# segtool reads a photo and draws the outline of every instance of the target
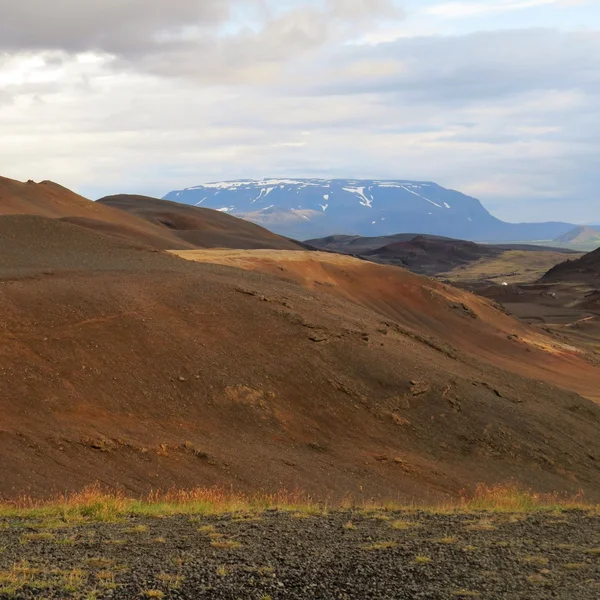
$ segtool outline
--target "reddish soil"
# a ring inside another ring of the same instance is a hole
[[[132,242],[158,249],[187,249],[211,247],[297,249],[297,244],[256,225],[222,213],[139,196],[116,196],[97,202],[93,202],[51,181],[24,183],[0,177],[0,215],[34,215],[57,219]]]
[[[161,228],[146,221],[104,205],[93,202],[55,183],[48,181],[37,183],[32,181],[24,183],[0,177],[0,215],[36,215],[56,219],[62,219],[90,229],[100,231],[132,241],[157,248],[193,248],[194,246],[172,235],[168,229]]]
[[[600,408],[592,399],[600,388],[600,373],[587,356],[511,318],[481,298],[398,269],[332,255],[273,251],[273,258],[256,258],[254,271],[215,264],[200,264],[142,248],[69,224],[33,217],[0,217],[0,304],[0,451],[2,458],[0,492],[5,498],[25,493],[42,496],[96,482],[137,492],[174,486],[229,485],[245,490],[301,489],[323,498],[347,495],[422,500],[456,494],[468,485],[513,480],[543,491],[585,492],[590,499],[600,499],[600,441],[597,436]]]
[[[257,225],[221,212],[143,196],[129,195],[118,195],[104,198],[97,201],[101,204],[121,210],[145,220],[154,225],[170,230],[172,235],[197,248],[218,248],[255,249],[265,248],[287,250],[297,250],[302,248],[295,242],[275,234]]]

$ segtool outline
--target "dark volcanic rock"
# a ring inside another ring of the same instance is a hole
[[[58,599],[90,597],[122,599],[158,597],[178,599],[242,599],[302,600],[307,598],[361,600],[374,597],[378,600],[476,598],[544,600],[548,598],[595,600],[600,593],[600,571],[598,563],[600,519],[596,513],[575,512],[521,515],[395,513],[379,514],[344,512],[323,516],[291,515],[272,511],[257,515],[193,518],[182,516],[159,519],[136,519],[114,524],[89,524],[48,531],[31,522],[4,521],[0,530],[0,598],[34,599],[40,597]],[[12,573],[12,585],[6,575]]]

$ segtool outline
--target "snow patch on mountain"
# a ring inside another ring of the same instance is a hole
[[[379,180],[303,178],[264,178],[257,180],[243,180],[215,182],[174,191],[168,194],[165,199],[206,208],[211,208],[253,221],[281,234],[299,239],[315,238],[333,234],[388,235],[402,232],[431,234],[480,241],[497,241],[554,239],[573,228],[568,224],[560,223],[538,224],[518,224],[504,223],[490,214],[478,200],[432,182],[405,180]]]

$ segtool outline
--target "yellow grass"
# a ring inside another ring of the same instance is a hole
[[[365,501],[351,498],[341,501],[329,503],[318,502],[308,495],[283,491],[273,494],[245,494],[222,488],[203,488],[152,493],[140,498],[133,498],[121,492],[107,492],[97,484],[77,493],[63,495],[47,500],[36,500],[25,496],[9,502],[0,503],[0,517],[37,519],[43,522],[50,522],[55,526],[62,524],[83,521],[117,521],[134,516],[165,516],[183,514],[193,516],[228,514],[248,516],[270,509],[277,509],[296,516],[326,514],[331,510],[357,510],[366,514],[384,515],[388,512],[396,511],[409,513],[418,509],[430,512],[497,513],[523,514],[539,511],[561,511],[567,509],[578,509],[597,512],[599,507],[586,503],[581,496],[568,497],[557,494],[537,494],[512,485],[478,486],[472,493],[464,493],[454,500],[426,505],[415,503]],[[146,526],[139,526],[134,532],[146,532]],[[397,528],[403,528],[405,521],[397,520]]]

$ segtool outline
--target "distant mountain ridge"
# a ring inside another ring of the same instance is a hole
[[[348,234],[366,236],[382,236],[406,232],[412,232],[478,241],[527,241],[552,240],[568,232],[575,225],[559,222],[514,224],[501,221],[490,214],[477,199],[443,187],[433,182],[405,180],[311,179],[273,179],[216,182],[171,192],[163,199],[214,209],[241,217],[264,226],[279,234],[298,239],[316,238],[334,234]]]
[[[479,244],[469,241],[419,234],[398,234],[391,236],[373,237],[369,238],[365,237],[337,235],[319,239],[308,240],[306,243],[321,250],[351,255],[382,264],[389,264],[403,267],[420,274],[435,276],[452,271],[458,267],[467,266],[483,259],[498,258],[506,253],[517,252],[544,255],[551,253],[556,257],[555,265],[563,254],[565,258],[571,255],[580,256],[576,251],[563,248],[552,248],[527,244]]]

